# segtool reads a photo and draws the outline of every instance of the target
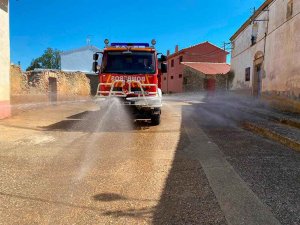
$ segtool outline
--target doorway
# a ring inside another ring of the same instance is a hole
[[[263,70],[264,54],[261,52],[257,52],[255,55],[253,68],[254,68],[253,72],[252,89],[252,93],[254,97],[261,97],[262,91],[262,81],[264,69]]]
[[[216,86],[216,80],[213,78],[208,78],[210,79],[206,79],[206,80],[205,84],[206,82],[205,89],[209,92],[215,92]]]
[[[49,101],[52,102],[57,102],[57,79],[55,78],[51,78],[50,76],[49,81]]]
[[[255,66],[254,74],[253,85],[253,96],[258,97],[262,96],[261,95],[262,83],[262,64],[259,64]]]

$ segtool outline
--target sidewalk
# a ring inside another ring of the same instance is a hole
[[[280,110],[269,107],[266,103],[262,102],[263,105],[256,107],[252,107],[246,106],[240,109],[255,115],[263,119],[263,121],[252,121],[243,123],[243,127],[246,129],[259,134],[267,138],[271,139],[287,146],[295,150],[300,151],[300,114],[280,111]]]
[[[207,100],[211,103],[223,105],[224,104],[227,106],[222,110],[226,111],[229,117],[237,122],[245,129],[280,143],[285,145],[297,151],[300,151],[300,114],[296,113],[288,112],[281,111],[270,106],[268,102],[259,100],[252,97],[243,97],[236,95],[224,95],[222,96],[216,96],[215,98]],[[234,111],[234,113],[230,113],[230,109]]]

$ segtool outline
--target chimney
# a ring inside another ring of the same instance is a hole
[[[179,46],[177,44],[175,47],[175,52],[176,54],[179,50]]]
[[[170,54],[170,50],[167,50],[167,56],[171,55]]]

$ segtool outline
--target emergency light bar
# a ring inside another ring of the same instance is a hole
[[[126,46],[130,46],[143,47],[147,47],[151,46],[147,43],[111,43],[112,48],[113,47]]]

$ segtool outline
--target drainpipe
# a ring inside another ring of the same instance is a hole
[[[168,67],[169,63],[169,60],[167,60],[167,68],[168,68],[166,76],[167,76],[167,95],[169,92],[169,86],[168,88],[169,84],[168,86],[169,82],[169,65]],[[167,50],[167,57],[171,56],[170,55],[170,50]]]
[[[267,41],[268,33],[269,25],[269,21],[270,7],[268,7],[267,12],[267,23],[265,35],[264,42],[264,53],[263,51],[264,56],[263,61],[263,65],[265,65],[266,61],[266,49]],[[263,77],[261,77],[261,85],[260,89],[261,87],[260,93],[261,91],[260,95],[262,94],[263,78],[264,77],[266,76],[265,67],[265,66],[262,67],[264,68],[262,72],[263,73]]]
[[[268,6],[267,13],[268,14],[267,21],[267,25],[265,34],[264,43],[264,60],[265,62],[265,58],[266,54],[265,56],[266,50],[267,38],[268,34],[269,24],[269,17],[270,11],[269,13],[269,8]]]
[[[168,89],[169,79],[169,75],[167,71],[167,95],[169,92],[169,87]]]

